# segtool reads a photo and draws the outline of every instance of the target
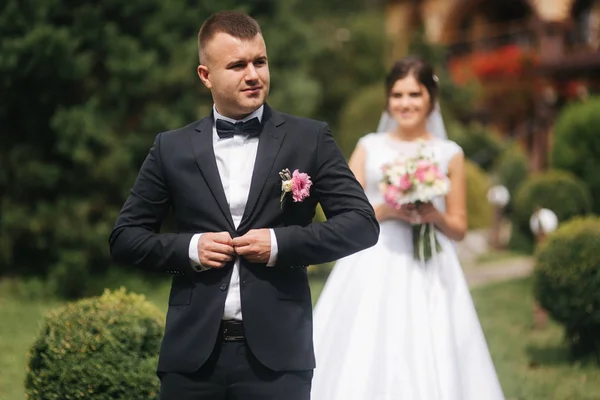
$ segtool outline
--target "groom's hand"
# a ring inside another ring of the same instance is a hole
[[[257,229],[248,231],[245,235],[233,239],[233,246],[237,255],[244,257],[247,260],[253,263],[268,263],[271,250],[271,238],[269,229]]]
[[[201,265],[205,267],[216,268],[220,268],[225,267],[226,263],[234,259],[236,253],[235,252],[232,239],[228,232],[209,233],[203,233],[198,242],[198,254]]]

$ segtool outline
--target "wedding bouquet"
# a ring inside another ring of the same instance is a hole
[[[397,209],[406,204],[412,204],[417,208],[424,203],[431,203],[435,198],[447,195],[450,185],[449,178],[442,171],[438,163],[431,157],[426,156],[421,148],[417,156],[410,158],[400,158],[383,166],[383,178],[381,182],[381,189],[387,204]],[[412,225],[413,237],[413,251],[415,259],[425,261],[431,259],[434,247],[437,252],[442,251],[432,223],[423,224],[417,223]]]

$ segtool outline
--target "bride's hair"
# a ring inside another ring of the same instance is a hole
[[[394,85],[397,81],[411,75],[421,84],[425,87],[428,92],[430,97],[431,111],[434,107],[437,101],[439,89],[437,79],[434,73],[432,66],[419,57],[415,56],[407,56],[396,62],[395,62],[385,79],[386,99],[389,99],[389,96]]]

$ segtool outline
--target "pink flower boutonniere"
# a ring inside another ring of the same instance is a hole
[[[310,189],[312,185],[312,182],[309,175],[305,173],[302,173],[297,169],[292,173],[286,168],[279,173],[282,180],[282,192],[280,200],[280,206],[282,207],[286,193],[291,192],[293,197],[293,202],[301,202],[305,199],[310,196]]]

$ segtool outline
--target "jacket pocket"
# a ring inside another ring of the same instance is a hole
[[[192,284],[185,285],[177,284],[173,284],[170,291],[169,298],[169,306],[183,306],[190,305],[193,293],[193,288],[194,288]]]

